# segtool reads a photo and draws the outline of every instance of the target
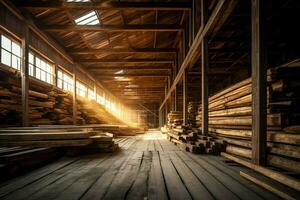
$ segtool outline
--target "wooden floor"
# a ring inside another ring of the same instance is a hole
[[[150,131],[143,135],[132,137],[124,137],[116,139],[122,149],[118,152],[113,154],[106,154],[94,155],[72,158],[63,158],[51,164],[10,181],[1,185],[0,190],[0,198],[16,200],[19,199],[61,199],[65,200],[70,199],[180,199],[184,200],[193,199],[224,199],[228,200],[239,199],[247,199],[251,200],[266,199],[270,199],[274,200],[279,198],[255,185],[239,176],[240,166],[224,162],[222,158],[217,156],[197,155],[181,151],[170,142],[166,140],[165,136],[156,131]]]

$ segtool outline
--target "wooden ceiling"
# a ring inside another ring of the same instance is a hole
[[[91,0],[91,2],[73,3],[66,2],[62,0],[50,0],[46,1],[38,0],[30,1],[16,1],[16,5],[32,15],[39,28],[48,33],[65,48],[68,53],[79,63],[83,66],[109,90],[118,97],[127,102],[161,102],[164,96],[164,87],[168,78],[171,74],[177,50],[174,45],[178,32],[182,32],[183,28],[182,22],[184,17],[189,12],[191,5],[191,1],[187,0],[183,1],[132,1],[128,2],[95,0]],[[94,25],[76,25],[75,19],[93,10],[96,11],[100,24]]]

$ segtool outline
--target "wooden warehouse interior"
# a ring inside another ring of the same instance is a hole
[[[0,0],[0,181],[0,199],[205,199],[300,199],[300,74],[299,33],[297,22],[300,18],[300,2],[296,0],[265,1],[261,0],[29,0]]]

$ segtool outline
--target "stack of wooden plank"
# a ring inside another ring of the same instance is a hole
[[[224,143],[223,141],[215,140],[213,137],[209,136],[205,136],[199,135],[200,131],[196,128],[191,128],[188,126],[180,125],[182,126],[177,126],[171,129],[167,132],[168,136],[167,138],[181,149],[192,152],[193,153],[203,153],[210,154],[219,155],[224,148],[225,148]]]
[[[268,70],[268,75],[267,118],[268,129],[267,133],[268,159],[268,164],[272,166],[278,167],[289,171],[300,172],[300,125],[300,83],[299,79],[300,73],[300,66],[296,66],[290,67],[286,65]],[[249,159],[251,158],[252,113],[251,100],[252,102],[251,86],[252,88],[251,79],[246,79],[214,95],[209,98],[209,128],[210,134],[216,138],[221,139],[227,142],[226,152]],[[199,107],[198,116],[197,115],[198,126],[201,126],[201,107]]]
[[[93,129],[92,127],[82,126],[48,126],[50,127],[45,126],[43,127],[30,127],[16,128],[0,129],[0,146],[5,147],[43,147],[50,148],[57,147],[55,148],[70,147],[75,147],[79,150],[89,152],[112,152],[118,148],[113,141],[113,134]]]
[[[183,121],[183,113],[179,111],[170,111],[172,112],[168,113],[167,119],[168,117],[168,128],[172,128],[178,126],[178,125],[182,125]]]
[[[30,79],[29,102],[29,122],[31,126],[58,124],[65,125],[74,123],[72,119],[73,115],[72,111],[73,105],[72,95],[63,91],[56,87],[37,80],[33,78]],[[0,126],[4,127],[11,126],[21,126],[21,80],[18,73],[13,73],[8,71],[0,70]],[[89,101],[83,98],[77,97],[77,124],[97,124],[102,123],[119,124],[123,123],[111,114],[107,112],[105,108],[94,101]]]
[[[188,125],[192,127],[196,127],[196,117],[198,114],[198,107],[200,104],[200,102],[194,101],[190,101],[188,104]]]

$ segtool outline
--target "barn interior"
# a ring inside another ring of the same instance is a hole
[[[186,199],[300,199],[300,76],[299,31],[296,23],[300,18],[300,3],[296,0],[265,1],[261,0],[26,0],[0,0],[0,199]]]

